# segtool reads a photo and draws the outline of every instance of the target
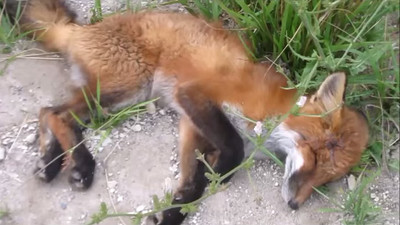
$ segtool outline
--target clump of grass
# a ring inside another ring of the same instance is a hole
[[[363,156],[361,166],[372,163],[386,167],[389,150],[394,144],[398,144],[400,100],[400,80],[398,60],[398,42],[394,42],[389,37],[393,30],[388,24],[387,14],[400,11],[398,1],[390,0],[377,1],[369,0],[361,1],[341,0],[335,1],[315,0],[271,1],[257,0],[253,1],[241,0],[218,0],[214,1],[204,0],[178,0],[192,13],[201,15],[212,20],[227,15],[240,27],[239,32],[243,38],[243,42],[254,60],[268,60],[276,64],[279,71],[284,72],[279,66],[283,65],[286,69],[288,78],[297,85],[298,90],[309,92],[316,89],[328,74],[337,71],[345,71],[348,76],[348,92],[346,96],[346,102],[364,111],[370,123],[372,133],[370,144]]]
[[[0,209],[0,219],[1,219],[9,215],[9,211],[6,209]]]
[[[18,40],[25,36],[27,34],[20,33],[19,30],[18,24],[13,22],[19,20],[22,10],[22,3],[20,0],[18,3],[16,12],[14,18],[13,18],[5,12],[8,2],[6,1],[0,0],[0,34],[0,43],[4,45],[2,46],[1,47],[0,52],[4,54],[5,53],[9,53],[12,51],[12,47],[15,43]]]
[[[101,4],[101,0],[94,0],[94,6],[91,10],[92,15],[90,19],[90,23],[93,24],[99,22],[103,20],[103,16]]]
[[[82,87],[82,92],[87,105],[89,110],[89,123],[85,123],[85,121],[81,120],[74,112],[70,112],[73,117],[81,126],[95,130],[109,130],[115,127],[130,117],[134,115],[146,112],[146,105],[153,102],[158,99],[155,99],[143,102],[124,108],[116,113],[108,112],[102,107],[101,102],[101,91],[100,82],[98,79],[97,83],[95,96],[92,94],[88,95],[86,90]]]
[[[315,191],[323,196],[328,199],[331,203],[335,205],[335,208],[329,208],[321,209],[322,212],[339,212],[344,214],[345,216],[342,222],[345,224],[353,225],[376,224],[379,222],[379,216],[381,209],[375,205],[373,201],[371,200],[369,192],[367,191],[368,187],[373,181],[377,176],[380,172],[376,172],[376,173],[368,177],[362,177],[362,174],[358,179],[358,185],[353,190],[349,190],[345,193],[344,202],[340,203],[330,198],[324,193],[323,193],[317,189],[314,189]]]

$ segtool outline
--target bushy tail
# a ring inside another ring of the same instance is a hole
[[[63,0],[26,0],[21,4],[20,0],[4,0],[6,10],[11,16],[15,16],[18,10],[21,14],[20,18],[14,18],[14,21],[20,24],[22,32],[27,32],[35,38],[40,41],[48,48],[52,50],[64,51],[68,44],[75,21],[76,15],[68,9]]]

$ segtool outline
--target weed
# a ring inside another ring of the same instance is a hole
[[[327,198],[330,202],[336,206],[335,208],[329,208],[321,209],[322,212],[340,212],[346,215],[343,220],[343,224],[356,225],[360,225],[376,223],[378,220],[381,209],[375,205],[371,199],[368,191],[367,190],[368,185],[377,177],[380,172],[378,171],[368,177],[363,177],[362,173],[358,179],[358,184],[354,190],[350,190],[345,193],[344,203],[339,203],[317,189],[313,189],[318,193]]]
[[[275,64],[279,63],[288,70],[287,76],[301,91],[309,92],[317,88],[327,75],[336,71],[345,71],[348,75],[348,84],[346,102],[364,111],[370,123],[372,133],[370,144],[363,156],[362,161],[358,169],[364,165],[374,163],[380,166],[386,167],[391,140],[397,138],[399,133],[400,85],[400,80],[398,60],[398,44],[389,39],[389,34],[393,32],[388,24],[386,15],[399,11],[399,5],[397,1],[388,0],[378,1],[369,0],[363,1],[355,1],[343,0],[335,1],[313,0],[276,1],[218,0],[214,1],[204,0],[179,0],[191,13],[198,14],[210,19],[214,19],[228,15],[241,29],[236,31],[248,39],[243,41],[250,54],[256,60],[269,60]]]
[[[21,38],[23,36],[20,36],[19,32],[18,25],[14,24],[13,22],[13,18],[5,12],[6,8],[7,1],[0,0],[0,11],[1,9],[0,16],[0,42],[5,45],[1,48],[1,53],[10,53],[12,48],[12,46],[15,42],[17,40]],[[17,8],[17,10],[15,16],[15,20],[19,19],[22,7],[21,2],[19,2]]]
[[[8,215],[9,215],[9,214],[8,210],[4,209],[0,209],[0,220]]]
[[[73,117],[77,122],[81,126],[95,130],[101,129],[102,130],[109,130],[113,128],[133,115],[139,114],[145,112],[146,112],[146,105],[153,102],[158,99],[154,99],[136,104],[125,108],[115,113],[109,112],[101,106],[100,82],[98,80],[96,90],[96,96],[90,95],[90,98],[83,87],[82,92],[89,110],[89,123],[86,123],[79,118],[74,112],[70,112]]]
[[[101,0],[94,0],[94,6],[91,10],[92,15],[90,19],[90,23],[93,24],[99,22],[103,20],[103,16],[101,4]]]

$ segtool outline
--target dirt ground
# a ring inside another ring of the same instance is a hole
[[[37,117],[40,107],[60,104],[68,97],[69,75],[69,67],[62,59],[53,57],[49,59],[18,59],[10,64],[5,73],[0,77],[0,210],[6,210],[9,214],[0,220],[0,224],[26,225],[71,224],[84,224],[90,221],[90,216],[99,211],[100,203],[105,202],[111,211],[124,212],[139,211],[151,207],[151,196],[155,194],[162,196],[165,186],[176,185],[178,176],[177,151],[177,115],[167,109],[158,109],[152,114],[145,114],[131,118],[112,131],[109,137],[99,145],[101,137],[89,131],[85,132],[88,139],[86,143],[96,154],[97,165],[94,183],[89,190],[82,192],[71,190],[65,173],[60,174],[52,183],[44,183],[34,177],[33,172],[38,155],[37,130]],[[234,225],[295,224],[340,224],[345,215],[338,213],[324,213],[319,209],[335,207],[332,203],[316,193],[297,211],[291,210],[283,200],[280,193],[283,171],[270,160],[259,160],[249,172],[241,171],[234,176],[229,187],[204,201],[197,212],[188,216],[184,225]],[[381,224],[399,224],[399,173],[380,175],[369,188],[373,201],[382,208]],[[348,188],[347,177],[328,185],[329,189],[328,195],[333,196],[336,201],[341,202],[344,193]],[[78,9],[81,20],[85,20],[89,7],[86,1],[72,1],[71,5]],[[101,223],[105,225],[130,224],[129,217],[108,219]],[[114,5],[106,6],[113,10]],[[0,58],[7,57],[0,54]]]

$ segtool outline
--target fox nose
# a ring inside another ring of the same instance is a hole
[[[289,200],[288,204],[291,209],[296,210],[299,208],[299,204],[295,201],[297,200],[292,199],[290,200]]]

